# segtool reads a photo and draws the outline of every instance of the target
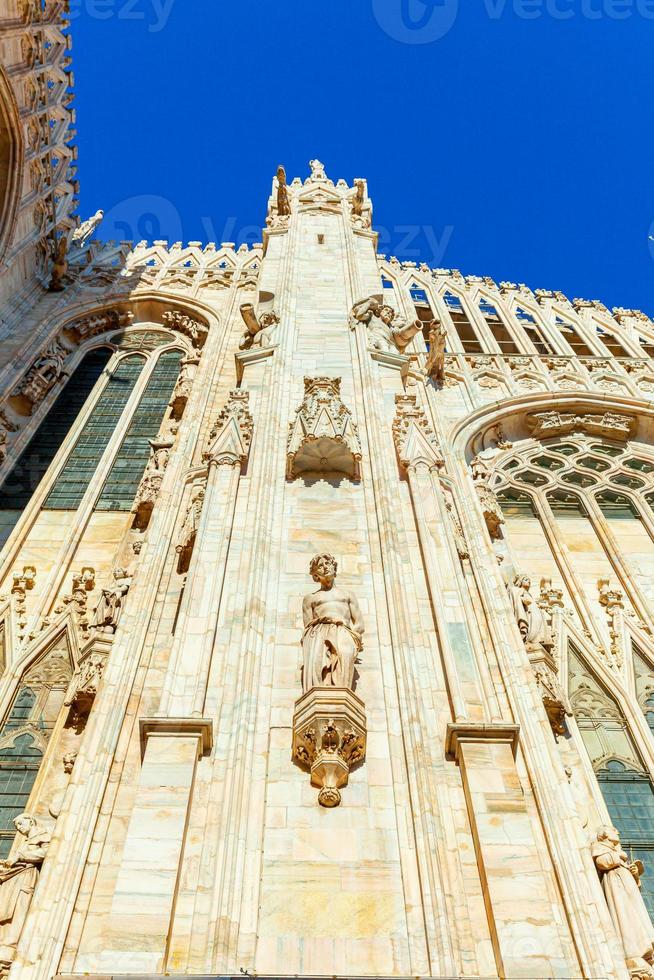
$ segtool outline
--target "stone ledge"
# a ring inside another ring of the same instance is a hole
[[[146,717],[139,720],[141,755],[143,760],[147,743],[148,737],[184,737],[195,736],[199,739],[198,750],[198,758],[211,752],[213,745],[213,720],[204,718],[182,718]]]
[[[459,747],[462,742],[509,742],[514,756],[516,755],[520,728],[518,724],[505,722],[489,723],[461,722],[459,723],[448,723],[445,744],[446,757],[458,762],[459,758]]]

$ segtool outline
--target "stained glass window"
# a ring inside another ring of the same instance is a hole
[[[44,504],[44,509],[61,510],[74,510],[78,507],[101,458],[111,438],[145,363],[144,357],[131,355],[119,362],[105,386],[64,466]]]
[[[181,351],[171,350],[161,355],[150,378],[115,459],[96,506],[97,511],[130,511],[150,455],[149,439],[153,439],[157,434],[170,399],[179,373]]]

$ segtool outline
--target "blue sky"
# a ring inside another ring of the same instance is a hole
[[[381,252],[503,280],[511,280],[653,313],[654,241],[654,133],[652,103],[654,0],[321,0],[71,0],[82,219],[101,207],[107,212],[101,238],[259,241],[272,174],[281,161],[290,177],[308,174],[308,159],[319,156],[332,178],[366,176],[374,205],[374,226],[382,232]]]

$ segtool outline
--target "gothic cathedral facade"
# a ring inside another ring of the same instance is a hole
[[[289,182],[281,166],[262,205],[262,241],[256,245],[101,242],[94,235],[103,213],[78,223],[64,0],[7,0],[0,28],[0,900],[0,971],[15,980],[122,976],[607,978],[654,977],[654,385],[654,323],[643,313],[379,255],[367,181],[333,179],[318,160]]]

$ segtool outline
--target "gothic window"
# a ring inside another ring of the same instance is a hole
[[[118,362],[95,405],[44,504],[46,510],[75,510],[79,505],[101,458],[114,432],[145,363],[144,357],[137,355],[129,355]]]
[[[103,488],[95,510],[108,511],[130,511],[150,454],[149,440],[156,436],[173,392],[180,368],[180,350],[170,350],[160,356],[138,405]]]
[[[634,860],[639,859],[650,868],[654,865],[654,793],[651,781],[635,745],[623,712],[619,704],[586,667],[577,651],[571,646],[569,653],[569,687],[570,701],[582,741],[595,771],[601,791],[612,821],[620,833],[623,848]],[[650,914],[654,916],[654,882],[645,875],[642,880],[642,893]]]
[[[67,647],[64,640],[27,670],[20,683],[8,713],[0,729],[0,860],[8,855],[15,834],[12,819],[25,810],[40,767],[47,744],[64,704],[65,695],[72,675],[72,669]]]
[[[554,324],[559,333],[561,334],[576,356],[595,356],[595,352],[589,347],[575,327],[569,322],[565,320],[560,316],[556,314]]]
[[[603,345],[608,349],[612,356],[618,358],[632,356],[622,345],[615,334],[599,326],[596,326],[596,332]]]
[[[521,306],[517,306],[514,311],[516,317],[525,331],[536,351],[540,354],[545,355],[554,354],[555,352],[549,341],[531,313],[530,313]]]
[[[46,472],[112,355],[111,349],[101,348],[89,352],[76,369],[45,418],[15,464],[0,490],[0,510],[15,510],[19,512],[28,504],[32,494]]]
[[[646,357],[654,357],[654,342],[643,337],[639,337],[639,342]]]
[[[524,443],[513,452],[504,454],[496,469],[495,487],[500,505],[505,511],[510,544],[520,561],[537,563],[539,573],[560,576],[551,543],[552,535],[561,542],[577,581],[592,606],[598,603],[598,578],[615,578],[614,559],[619,554],[654,612],[654,454],[650,447],[634,443],[614,444],[575,434],[563,440]]]
[[[415,307],[416,315],[422,326],[422,332],[428,351],[429,349],[429,325],[434,320],[435,316],[430,303],[429,298],[425,289],[414,282],[409,287],[410,295]]]
[[[447,290],[443,295],[443,300],[465,353],[481,353],[483,349],[461,300],[458,296]]]
[[[638,702],[646,718],[649,728],[654,733],[654,670],[637,646],[633,643],[633,658],[636,694]]]
[[[479,310],[484,317],[500,349],[503,354],[515,354],[520,352],[518,346],[506,325],[495,307],[489,300],[482,296],[479,301]]]

